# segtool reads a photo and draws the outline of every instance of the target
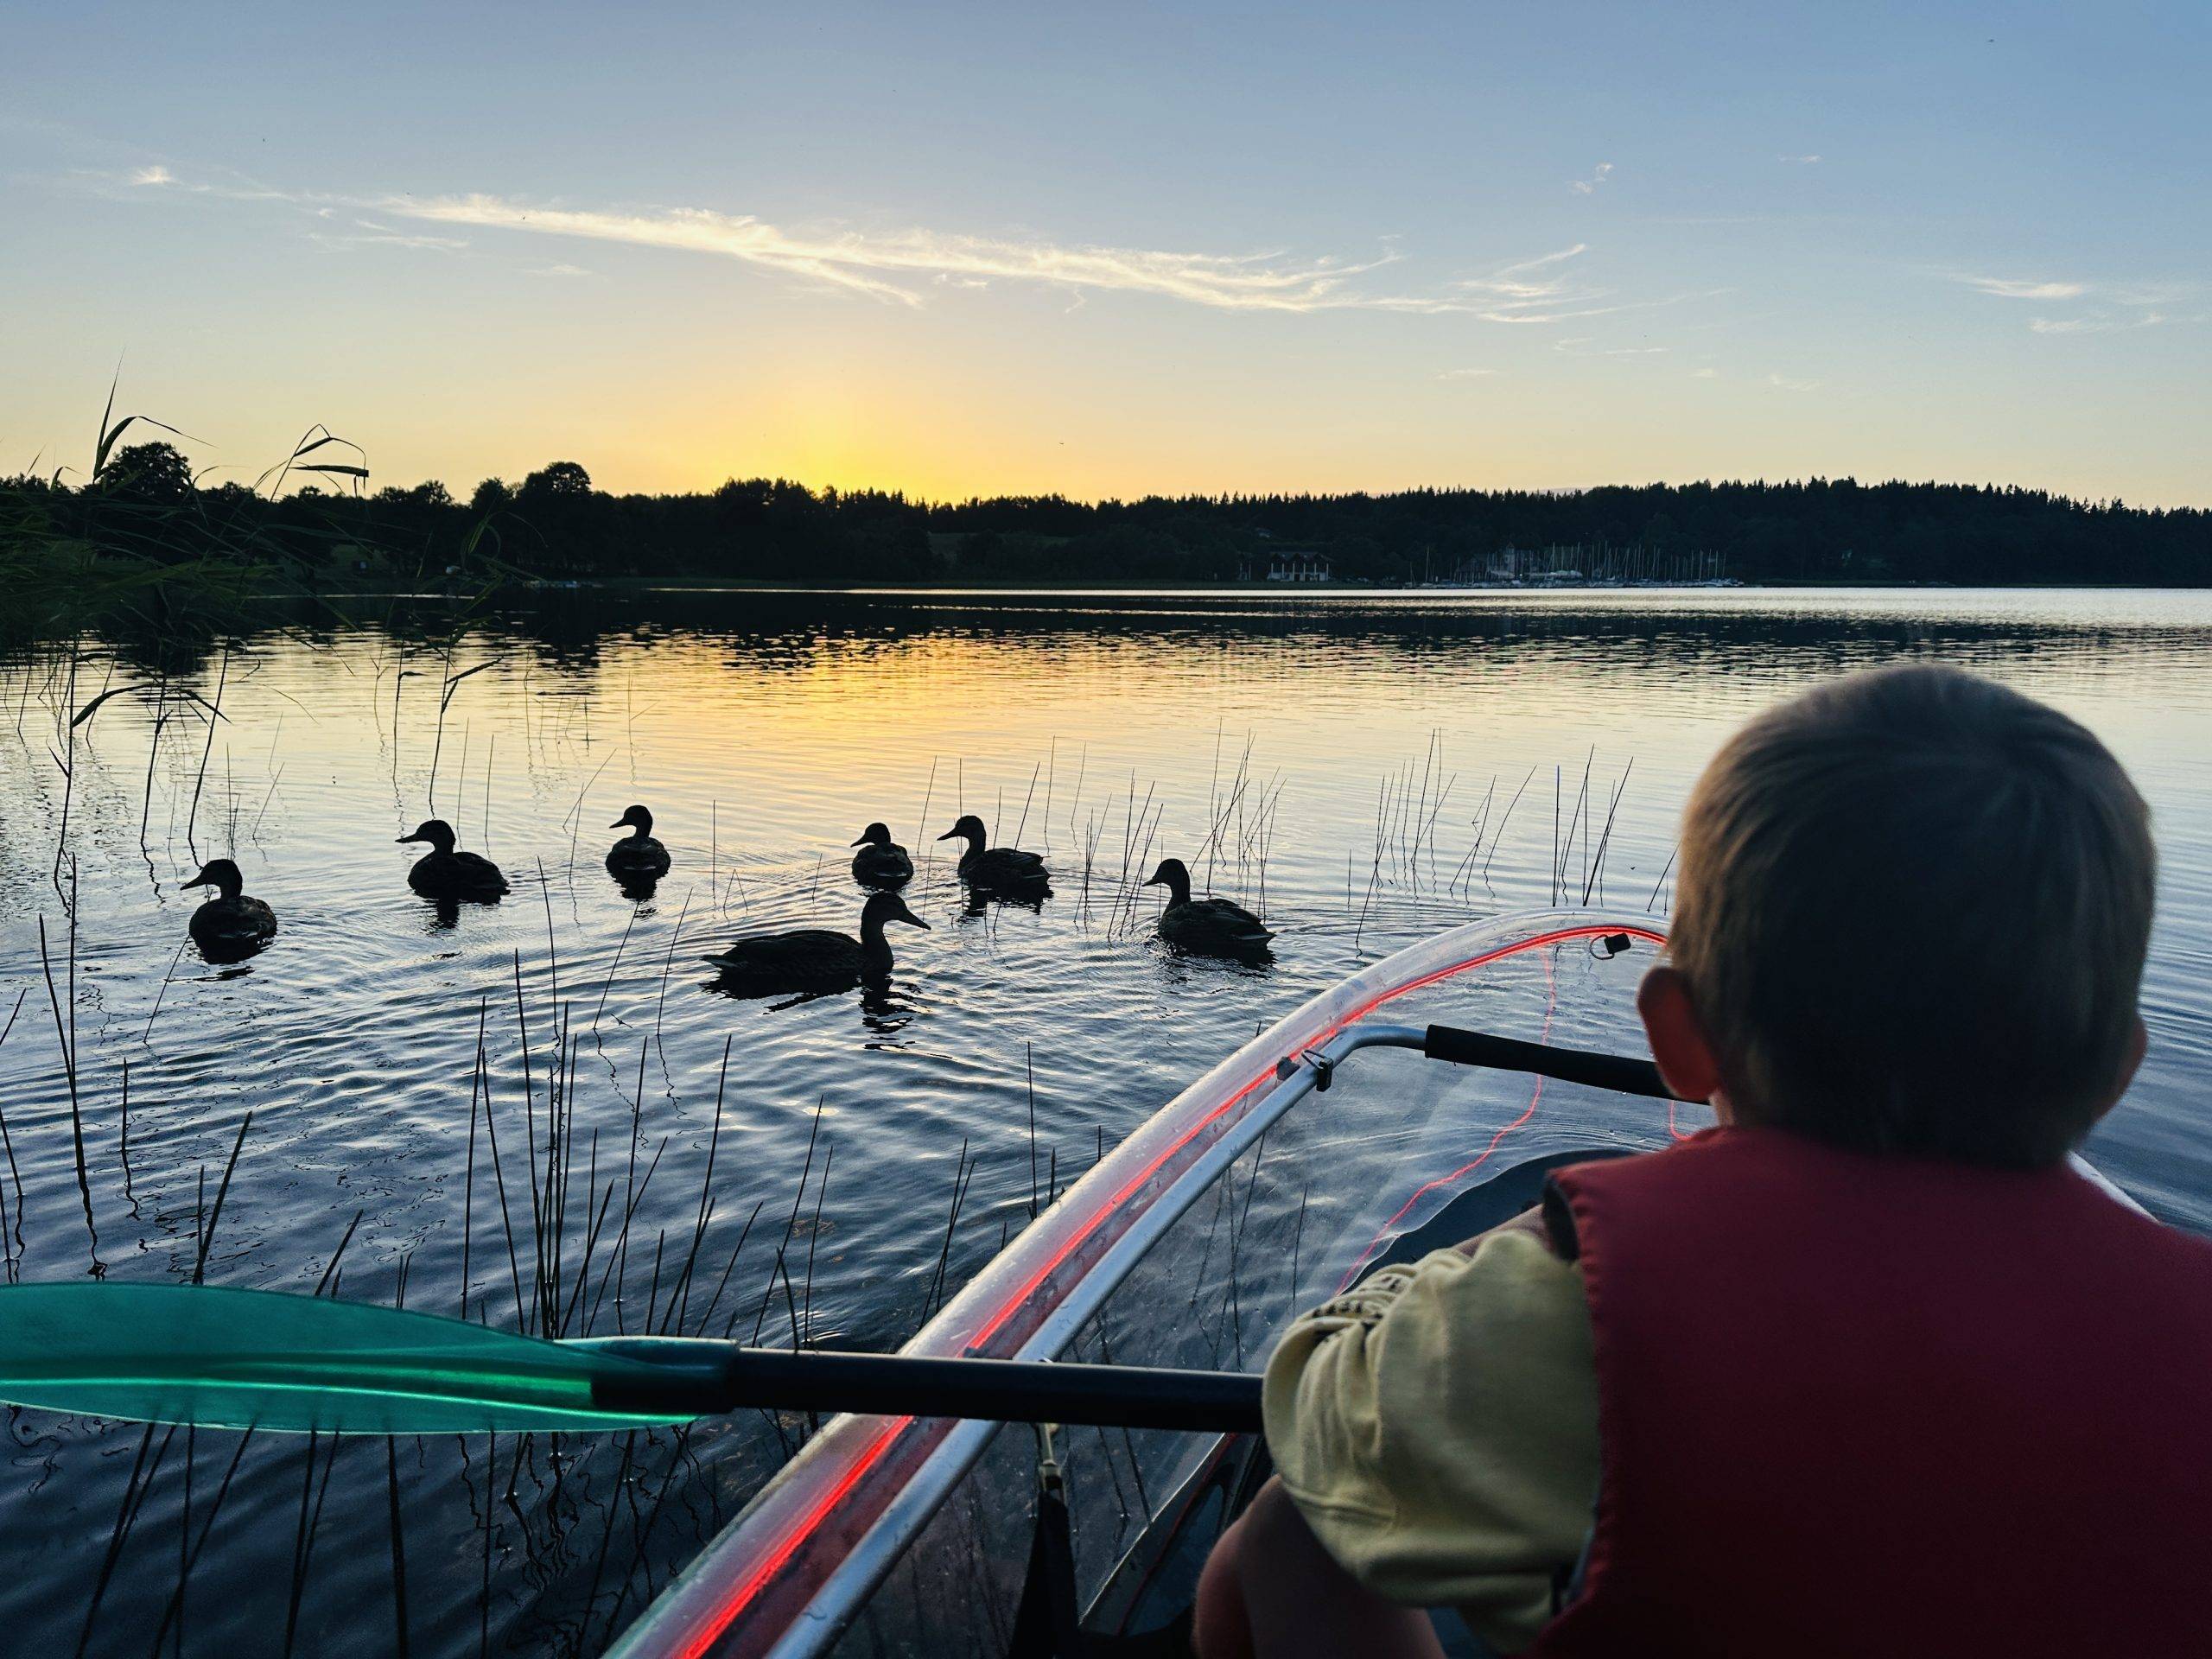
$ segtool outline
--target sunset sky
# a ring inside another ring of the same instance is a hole
[[[0,471],[86,464],[110,376],[123,365],[118,405],[185,428],[194,463],[250,480],[316,421],[365,446],[378,486],[442,478],[454,490],[571,457],[613,490],[706,488],[734,474],[949,495],[1533,486],[1818,474],[2015,482],[2148,504],[2212,504],[2211,8],[2191,5],[1720,6],[541,5],[327,8],[79,5],[13,9],[0,75]]]

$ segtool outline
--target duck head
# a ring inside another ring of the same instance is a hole
[[[215,859],[207,862],[194,877],[182,884],[185,889],[211,886],[218,889],[220,897],[226,899],[237,898],[243,891],[243,878],[238,866],[230,859]]]
[[[438,853],[449,854],[454,850],[457,837],[451,825],[443,820],[433,818],[423,822],[412,833],[395,838],[397,843],[427,842]]]
[[[644,839],[651,836],[653,821],[652,816],[647,808],[641,804],[632,804],[627,808],[621,817],[607,827],[613,828],[632,827],[634,832],[634,838]]]
[[[951,829],[938,837],[938,841],[967,839],[972,850],[982,850],[987,840],[987,832],[982,820],[974,814],[961,816]]]
[[[855,848],[868,845],[889,845],[892,840],[891,834],[887,825],[880,821],[868,825],[858,839],[849,844]]]
[[[1163,859],[1144,886],[1165,886],[1169,888],[1169,902],[1173,905],[1188,903],[1192,886],[1187,868],[1180,859]]]
[[[894,893],[879,893],[871,896],[864,906],[861,925],[863,939],[881,938],[884,923],[896,921],[925,931],[931,931],[929,924],[912,912],[901,897]]]

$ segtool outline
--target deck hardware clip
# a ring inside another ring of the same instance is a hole
[[[1058,1425],[1039,1421],[1034,1427],[1038,1444],[1037,1471],[1040,1491],[1056,1497],[1064,1496],[1065,1490],[1062,1469],[1056,1455],[1055,1436]]]
[[[1279,1081],[1288,1080],[1301,1065],[1311,1066],[1315,1075],[1315,1090],[1325,1093],[1331,1086],[1338,1062],[1320,1049],[1306,1048],[1294,1055],[1284,1057],[1277,1061],[1274,1072]]]

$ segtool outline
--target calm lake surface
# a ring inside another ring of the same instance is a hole
[[[1256,1027],[1394,948],[1469,918],[1584,899],[1664,916],[1675,818],[1689,780],[1731,727],[1794,689],[1851,667],[1931,655],[1986,672],[2074,713],[2114,747],[2153,804],[2162,852],[2161,911],[2145,996],[2150,1058],[2090,1153],[2163,1217],[2212,1231],[2212,594],[2121,591],[1741,591],[1468,594],[556,594],[464,614],[440,601],[345,600],[189,645],[113,637],[0,659],[0,1009],[8,1275],[21,1280],[190,1278],[224,1284],[337,1294],[572,1333],[670,1329],[887,1347],[918,1324],[941,1263],[957,1285],[1046,1197]],[[798,1426],[754,1421],[600,1441],[340,1442],[143,1430],[11,1408],[12,1472],[0,1493],[0,1619],[21,1650],[375,1654],[415,1652],[596,1652],[775,1465]],[[786,1005],[721,995],[697,958],[750,929],[858,924],[847,842],[881,818],[920,863],[890,987]],[[1280,938],[1262,967],[1179,961],[1149,938],[1158,893],[1135,886],[1164,855],[1263,913]],[[283,922],[270,949],[227,969],[183,949],[198,859],[232,855]],[[506,869],[514,893],[447,919],[409,891],[400,835],[435,812]],[[1052,864],[1051,899],[974,913],[934,837],[966,810]],[[675,866],[651,898],[632,903],[601,864],[630,803],[650,806]],[[976,1169],[948,1251],[944,1218],[963,1158]],[[252,1114],[218,1219],[207,1221],[246,1114]],[[563,1210],[561,1255],[537,1240]]]

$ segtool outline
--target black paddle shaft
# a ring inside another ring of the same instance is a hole
[[[1428,1058],[1465,1065],[1528,1072],[1618,1092],[1662,1099],[1677,1098],[1663,1082],[1656,1066],[1649,1061],[1584,1051],[1559,1048],[1444,1026],[1427,1026],[1421,1052]]]
[[[1156,1368],[980,1358],[883,1356],[822,1351],[785,1351],[732,1346],[726,1361],[710,1371],[672,1365],[664,1376],[599,1379],[594,1385],[594,1405],[602,1409],[690,1416],[721,1414],[748,1408],[879,1415],[903,1415],[1222,1432],[1260,1432],[1262,1381],[1255,1376]]]
[[[1220,1433],[1260,1433],[1262,1379],[1249,1375],[1116,1365],[762,1349],[733,1345],[703,1363],[696,1357],[594,1381],[594,1404],[602,1409],[687,1417],[723,1414],[747,1408],[1141,1427]],[[1433,1024],[1426,1029],[1422,1049],[1427,1057],[1459,1064],[1528,1072],[1640,1096],[1674,1098],[1650,1061],[1535,1044]]]

